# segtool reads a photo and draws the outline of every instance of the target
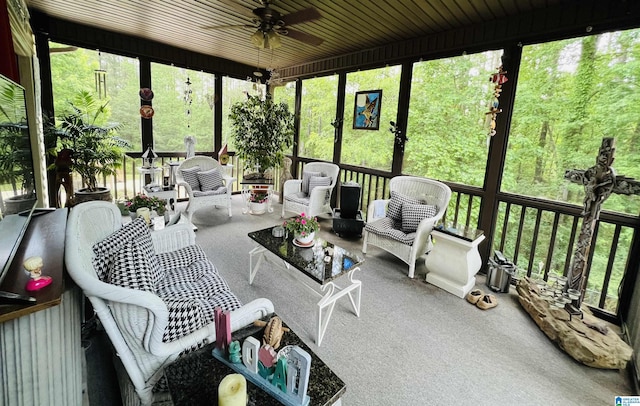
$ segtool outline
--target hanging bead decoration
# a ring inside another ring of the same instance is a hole
[[[489,110],[486,114],[486,125],[488,128],[488,135],[493,137],[496,133],[496,120],[497,114],[502,112],[502,109],[499,108],[499,98],[502,91],[502,85],[509,80],[506,76],[507,71],[504,71],[502,65],[498,68],[498,72],[491,75],[490,80],[495,85],[494,88],[493,98]]]
[[[188,77],[186,83],[185,81],[186,87],[184,93],[185,112],[186,116],[187,129],[189,130],[190,129],[191,117],[191,111],[192,101],[193,103],[191,84],[189,76]]]

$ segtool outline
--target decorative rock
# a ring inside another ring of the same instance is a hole
[[[548,304],[539,294],[539,287],[527,278],[521,278],[515,286],[519,296],[519,302],[546,335],[577,361],[592,367],[606,369],[624,369],[632,355],[632,348],[610,329],[595,329],[591,326],[601,326],[600,320],[593,316],[585,306],[581,309],[585,317],[574,316],[570,319],[568,311],[561,309],[550,309]]]

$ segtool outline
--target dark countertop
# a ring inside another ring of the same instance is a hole
[[[472,242],[484,234],[483,230],[477,229],[470,227],[464,226],[466,225],[447,222],[445,225],[441,223],[434,227],[434,231],[437,231]]]
[[[235,373],[232,369],[214,358],[211,354],[212,349],[216,347],[214,342],[179,359],[164,369],[175,406],[205,406],[217,405],[218,387],[220,382],[226,375]],[[309,405],[333,405],[346,391],[346,384],[291,330],[283,334],[280,349],[286,345],[297,345],[310,354],[312,360],[311,365],[309,386],[307,394],[311,399]],[[247,379],[248,406],[261,406],[280,405],[278,401],[252,383]],[[232,340],[238,340],[242,343],[243,339],[251,335],[261,341],[264,328],[251,325],[232,334]],[[269,320],[270,315],[263,320]]]

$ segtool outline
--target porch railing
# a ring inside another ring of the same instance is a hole
[[[500,250],[519,267],[519,275],[547,277],[551,272],[567,275],[576,243],[581,219],[581,207],[560,202],[530,198],[506,193],[497,193],[498,210],[493,238],[489,242],[492,250]],[[590,267],[587,271],[587,287],[584,302],[614,319],[617,315],[619,296],[630,255],[634,232],[640,229],[640,218],[608,212],[602,212],[593,238],[594,247],[589,254]],[[477,228],[482,215],[480,208],[484,195],[484,189],[470,186],[448,183],[453,192],[444,220]],[[366,168],[340,164],[340,182],[356,181],[363,190],[359,208],[365,213],[369,202],[376,199],[388,198],[390,173]],[[122,199],[140,192],[139,168],[142,162],[138,157],[125,156],[122,167],[113,179],[104,179],[104,184],[110,186],[116,199]],[[233,174],[237,179],[232,189],[236,192],[241,191],[242,163],[232,156]],[[184,160],[184,153],[158,153],[161,166],[170,160]],[[315,159],[297,158],[293,169],[298,178],[307,162]],[[279,171],[275,171],[274,190],[279,191]],[[339,187],[334,196],[336,207],[339,200]],[[184,197],[181,192],[179,199]]]
[[[520,278],[525,275],[546,278],[551,273],[567,275],[570,267],[577,240],[581,218],[581,207],[548,200],[534,199],[507,193],[497,193],[498,209],[495,231],[490,242],[491,250],[500,250],[518,266]],[[613,319],[617,318],[619,296],[630,257],[634,232],[640,229],[640,218],[603,211],[593,237],[594,247],[589,254],[586,291],[584,301],[588,305]],[[452,197],[443,221],[448,221],[477,228],[482,214],[480,208],[484,195],[484,189],[446,182],[452,188]],[[362,186],[362,197],[360,207],[365,213],[369,201],[389,197],[388,185],[391,175],[387,172],[341,164],[340,181],[355,181]],[[298,158],[298,169],[299,173],[310,159]]]

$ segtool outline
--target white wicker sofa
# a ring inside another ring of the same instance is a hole
[[[115,350],[114,358],[124,405],[172,404],[164,383],[164,368],[183,353],[215,340],[215,326],[213,320],[213,308],[218,307],[231,312],[231,327],[234,331],[272,312],[274,307],[268,299],[261,298],[242,305],[195,242],[195,236],[189,224],[179,224],[151,233],[142,218],[122,225],[122,217],[117,205],[107,202],[97,201],[80,204],[73,208],[69,215],[66,237],[65,260],[68,272],[89,299]]]

